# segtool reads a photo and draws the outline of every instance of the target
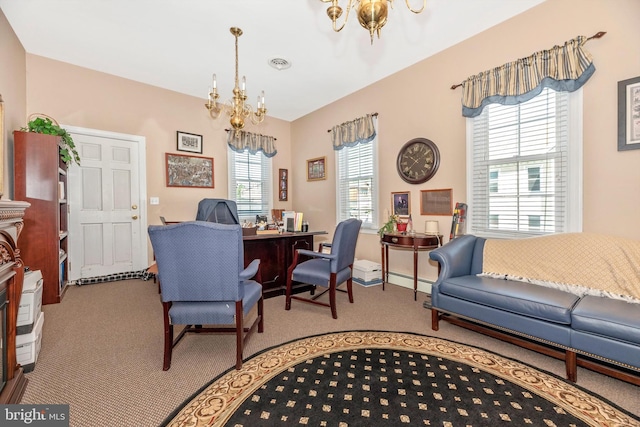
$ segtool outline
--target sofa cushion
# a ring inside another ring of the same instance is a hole
[[[607,298],[592,296],[584,296],[572,312],[572,328],[576,330],[614,338],[624,341],[640,344],[640,304],[629,303],[624,301]]]
[[[466,276],[448,278],[439,285],[439,292],[444,294],[515,313],[560,324],[571,324],[571,311],[579,299],[576,295],[559,290],[526,283],[494,278],[470,275]]]

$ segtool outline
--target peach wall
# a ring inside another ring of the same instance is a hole
[[[26,124],[25,116],[26,106],[26,70],[25,51],[6,19],[5,15],[0,11],[0,93],[4,101],[5,110],[4,125],[4,131],[0,141],[0,147],[4,147],[4,162],[0,161],[0,172],[3,178],[3,189],[0,193],[4,194],[3,198],[12,198],[13,194],[13,136],[12,132]]]
[[[461,89],[451,90],[451,86],[474,74],[564,42],[579,35],[590,36],[601,30],[608,33],[601,39],[589,41],[585,48],[592,53],[597,71],[584,88],[584,231],[606,233],[640,239],[640,228],[631,219],[633,213],[640,211],[640,150],[617,152],[617,82],[640,75],[640,58],[638,54],[640,3],[636,0],[549,0],[530,10],[419,63],[293,122],[292,131],[294,182],[293,195],[294,209],[303,210],[313,224],[331,231],[335,225],[334,179],[335,161],[327,128],[367,113],[379,112],[380,182],[381,211],[390,208],[390,193],[394,191],[411,191],[412,218],[417,229],[423,229],[425,220],[439,220],[442,234],[448,235],[451,218],[442,216],[421,216],[419,206],[420,190],[452,188],[454,201],[466,201],[465,144],[465,120],[461,115]],[[395,170],[396,156],[401,146],[413,137],[426,137],[437,144],[441,153],[441,165],[433,179],[423,185],[410,185],[401,180]],[[304,170],[305,159],[327,155],[330,177],[325,181],[305,182]],[[356,254],[358,258],[378,261],[381,257],[377,235],[361,234]],[[391,270],[412,275],[412,252],[391,251]],[[429,262],[427,253],[420,253],[420,277],[434,279],[437,275],[436,265]]]
[[[414,223],[419,230],[427,219],[437,219],[444,234],[448,234],[450,218],[421,216],[419,209],[420,189],[452,188],[455,201],[465,201],[465,121],[460,112],[460,89],[450,91],[449,87],[471,75],[561,43],[578,35],[590,36],[601,30],[608,32],[604,38],[588,42],[586,47],[593,55],[597,71],[584,88],[584,230],[640,238],[640,228],[629,219],[640,207],[640,150],[617,152],[617,82],[640,75],[640,56],[638,52],[640,4],[637,0],[548,0],[540,5],[434,56],[291,123],[269,118],[259,131],[276,136],[279,153],[274,159],[274,186],[278,167],[288,168],[291,173],[289,202],[274,202],[274,207],[301,210],[315,229],[333,230],[335,226],[335,160],[327,130],[334,125],[367,113],[379,112],[380,170],[380,211],[389,208],[391,191],[411,191]],[[4,18],[0,13],[0,56],[3,64],[0,76],[0,90],[8,106],[7,128],[22,126],[27,113],[40,112],[54,116],[63,124],[146,136],[148,195],[160,197],[161,205],[149,207],[149,223],[157,223],[159,214],[177,220],[192,218],[198,200],[204,197],[226,196],[226,153],[224,147],[225,123],[208,120],[200,99],[32,55],[26,55]],[[212,190],[166,188],[164,184],[164,152],[175,152],[175,130],[203,134],[205,143],[204,156],[214,157],[216,189]],[[395,172],[395,159],[402,144],[417,136],[427,137],[438,145],[442,157],[439,172],[427,184],[414,186],[404,183]],[[325,181],[306,182],[305,160],[321,156],[327,156],[328,175]],[[357,258],[379,260],[380,252],[377,236],[364,234],[359,239]],[[411,275],[411,257],[409,252],[392,251],[392,270]],[[420,277],[435,279],[436,269],[423,252],[420,256]],[[11,103],[4,93],[13,93]]]
[[[55,117],[60,124],[142,136],[146,137],[147,177],[147,196],[160,197],[160,205],[148,205],[148,220],[150,224],[159,223],[160,214],[170,220],[190,220],[195,218],[198,201],[204,198],[228,197],[226,135],[225,128],[231,127],[226,116],[214,121],[210,119],[202,99],[98,72],[38,56],[27,54],[28,85],[27,89],[28,111],[43,113]],[[165,187],[165,152],[176,153],[176,134],[177,130],[203,135],[203,156],[214,158],[214,189]],[[290,123],[268,117],[259,129],[260,133],[277,137],[276,145],[279,154],[274,157],[273,185],[276,185],[278,168],[290,168]],[[289,208],[286,202],[276,202],[273,208]],[[247,125],[245,130],[256,131],[251,125]]]

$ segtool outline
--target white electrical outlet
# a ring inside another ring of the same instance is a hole
[[[159,197],[150,197],[150,205],[159,205]]]

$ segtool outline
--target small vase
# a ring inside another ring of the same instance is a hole
[[[406,232],[407,227],[407,223],[398,223],[396,224],[398,232]]]

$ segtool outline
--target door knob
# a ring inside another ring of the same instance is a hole
[[[138,206],[134,204],[133,206],[132,204],[132,209],[135,210],[139,207]]]
[[[133,219],[135,220],[139,218],[138,217],[137,215],[133,215],[132,218]]]

